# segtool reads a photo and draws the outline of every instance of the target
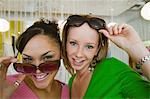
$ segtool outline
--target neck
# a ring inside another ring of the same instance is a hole
[[[40,89],[35,86],[33,82],[30,78],[26,77],[24,80],[28,87],[35,93],[39,94],[40,95],[42,93],[51,93],[52,89],[51,91],[52,87],[55,87],[55,83],[54,85],[55,81],[51,81],[48,86],[48,87],[44,89]]]
[[[91,70],[90,72],[88,68],[86,68],[86,70],[85,68],[83,72],[83,70],[81,71],[77,71],[77,75],[76,78],[78,79],[82,79],[92,74]]]
[[[42,98],[43,99],[47,99],[49,97],[55,97],[60,98],[61,92],[62,87],[61,87],[60,83],[56,82],[58,81],[53,80],[49,83],[48,87],[44,89],[38,89],[34,84],[30,78],[25,78],[25,82],[30,89],[41,99]]]

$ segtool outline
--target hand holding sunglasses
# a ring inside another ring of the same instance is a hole
[[[16,82],[15,80],[14,83],[10,83],[9,81],[6,80],[8,79],[7,76],[8,67],[9,67],[11,63],[13,63],[17,61],[17,59],[12,56],[2,56],[4,57],[0,57],[0,99],[10,99],[10,97],[15,91],[19,86],[19,85],[23,80],[25,77],[25,75],[21,75],[17,76]]]
[[[60,60],[55,60],[57,61],[47,61],[43,63],[42,63],[38,66],[36,66],[32,64],[26,63],[14,63],[13,65],[15,70],[20,73],[31,74],[35,74],[37,69],[38,69],[42,72],[44,73],[48,73],[55,70],[58,70],[60,66]]]

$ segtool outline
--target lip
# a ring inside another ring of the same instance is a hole
[[[46,79],[50,73],[44,73],[40,74],[37,74],[33,75],[33,76],[36,81],[42,81]]]
[[[83,64],[83,59],[82,61],[78,61],[77,59],[72,58],[72,62],[74,66],[82,66]]]

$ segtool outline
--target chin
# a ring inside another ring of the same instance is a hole
[[[44,82],[46,83],[39,83],[41,84],[34,82],[34,84],[36,87],[36,88],[40,89],[44,89],[48,87],[49,83]]]
[[[83,70],[82,69],[82,67],[74,66],[72,68],[77,71]]]
[[[44,77],[46,78],[41,80],[35,78],[33,75],[31,78],[32,80],[36,88],[37,87],[39,89],[44,89],[48,87],[50,83],[54,80],[55,72],[51,73],[50,73],[46,76],[48,77]]]

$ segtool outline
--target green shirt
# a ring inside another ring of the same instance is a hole
[[[150,82],[147,81],[142,78],[139,74],[132,70],[129,66],[122,62],[114,58],[108,58],[97,64],[92,76],[91,80],[89,84],[86,92],[84,96],[84,99],[93,99],[97,98],[114,99],[131,98],[150,99]],[[75,79],[75,75],[70,79],[69,83],[70,91],[71,89],[72,84],[74,77]]]

